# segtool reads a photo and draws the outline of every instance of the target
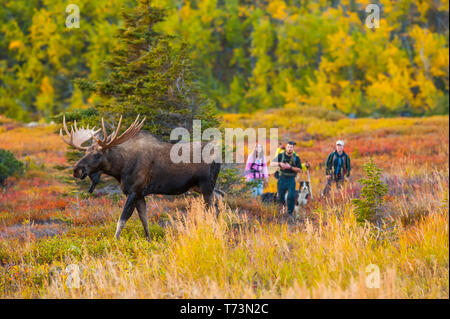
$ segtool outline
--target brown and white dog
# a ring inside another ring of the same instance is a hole
[[[305,206],[308,202],[310,195],[309,181],[302,181],[300,182],[299,183],[299,190],[296,190],[295,199],[296,197],[294,212],[295,210],[296,217],[300,217],[300,208],[301,206]],[[262,202],[269,203],[275,203],[279,202],[277,193],[262,193],[261,198]],[[285,204],[287,201],[287,193],[286,191],[285,198]]]
[[[296,217],[300,217],[300,207],[303,206],[307,205],[309,197],[310,197],[310,191],[309,182],[307,181],[301,181],[299,184],[299,190],[296,194],[296,201],[294,210],[296,214]]]

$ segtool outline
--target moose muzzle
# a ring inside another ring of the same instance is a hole
[[[73,176],[76,178],[83,179],[88,175],[85,169],[80,167],[75,167],[73,171]]]

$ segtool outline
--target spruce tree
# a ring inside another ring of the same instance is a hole
[[[360,198],[352,200],[355,205],[355,213],[359,222],[370,221],[377,221],[383,205],[384,197],[388,191],[387,185],[382,182],[380,178],[382,170],[376,166],[376,165],[371,158],[363,167],[367,177],[359,179],[359,181],[363,186],[361,190]]]
[[[98,110],[98,119],[103,116],[108,124],[116,125],[119,116],[123,115],[122,127],[125,128],[132,123],[138,114],[147,118],[143,129],[149,131],[163,140],[168,140],[172,129],[176,127],[184,127],[191,131],[194,118],[202,121],[202,130],[219,124],[216,114],[215,108],[209,100],[202,95],[193,80],[194,76],[187,50],[186,45],[175,38],[157,31],[155,27],[158,23],[164,20],[166,16],[166,10],[152,6],[151,0],[139,0],[136,8],[122,12],[124,27],[118,30],[119,46],[112,51],[110,60],[106,61],[109,70],[108,79],[94,83],[84,80],[78,81],[81,87],[97,94],[102,97],[102,104],[95,106]]]
[[[13,154],[9,151],[8,150],[0,149],[0,187],[5,187],[6,185],[6,179],[11,176],[16,175],[20,175],[23,171],[23,163],[16,159]]]

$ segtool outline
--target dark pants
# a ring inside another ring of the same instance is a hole
[[[295,186],[296,188],[295,176],[280,176],[278,180],[277,189],[278,190],[279,202],[284,205],[286,190],[288,193],[287,200],[288,214],[292,214],[295,206]]]
[[[327,195],[329,192],[331,188],[332,183],[335,183],[337,188],[339,189],[342,188],[344,181],[345,181],[343,176],[332,176],[331,178],[327,179],[327,182],[325,187],[323,191],[323,195]]]

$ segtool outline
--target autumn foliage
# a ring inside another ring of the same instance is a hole
[[[87,196],[88,182],[74,182],[64,154],[65,147],[52,126],[25,128],[4,118],[0,129],[0,143],[26,164],[23,178],[11,180],[9,192],[0,194],[0,297],[89,298],[134,297],[171,298],[448,298],[448,186],[448,117],[351,120],[351,127],[340,123],[350,121],[342,118],[331,121],[310,117],[306,120],[290,115],[291,122],[285,122],[280,129],[282,139],[293,129],[289,138],[297,141],[297,151],[302,159],[309,159],[312,165],[311,178],[315,199],[306,206],[302,218],[293,222],[279,212],[277,205],[267,205],[243,195],[227,197],[219,207],[220,215],[204,210],[200,201],[191,195],[175,197],[147,196],[147,204],[153,242],[146,242],[139,220],[133,215],[119,242],[113,239],[116,221],[123,206],[124,196],[102,193],[103,188],[117,185],[103,176],[95,195]],[[388,185],[389,191],[384,197],[382,216],[385,226],[382,233],[371,223],[359,223],[351,200],[358,197],[362,186],[357,180],[365,175],[362,167],[369,157],[383,170],[380,179]],[[324,129],[313,136],[309,129],[324,124],[346,142],[346,150],[351,157],[353,166],[351,180],[342,191],[332,190],[330,198],[319,198],[318,193],[324,185],[324,163],[327,153],[332,149],[335,138]],[[237,121],[233,115],[224,117],[225,122],[232,120],[235,125],[252,125],[256,127],[283,119],[283,111],[275,111],[256,117],[242,114]],[[365,283],[368,264],[377,264],[381,273],[380,289],[368,289]],[[73,266],[79,267],[82,282],[79,288],[67,288],[67,279]],[[275,191],[275,180],[271,177],[266,191]]]
[[[167,42],[175,48],[186,42],[196,80],[206,94],[221,111],[246,112],[262,109],[289,107],[320,107],[358,115],[379,114],[448,114],[449,70],[449,1],[404,1],[384,0],[375,2],[379,9],[379,28],[368,28],[366,21],[373,12],[365,10],[371,2],[367,0],[303,1],[271,0],[267,1],[209,0],[152,0],[153,5],[166,11],[165,20],[155,26],[155,31],[172,37]],[[80,11],[82,28],[69,30],[65,25],[67,3],[57,0],[42,1],[6,1],[0,10],[0,112],[17,119],[30,120],[50,117],[63,111],[92,107],[101,103],[97,94],[83,93],[73,80],[80,77],[94,82],[106,80],[108,73],[107,62],[119,46],[119,39],[114,36],[122,23],[121,10],[136,6],[135,1],[77,0]]]

